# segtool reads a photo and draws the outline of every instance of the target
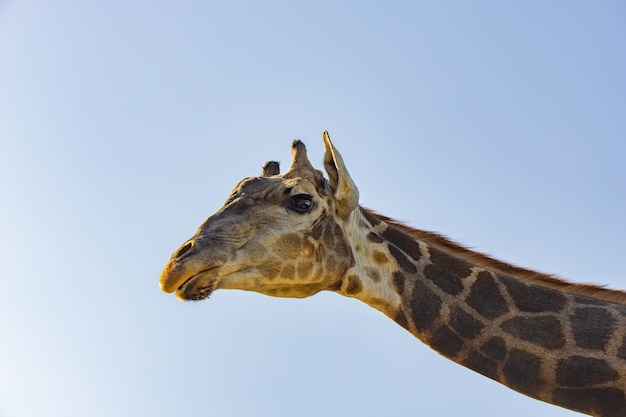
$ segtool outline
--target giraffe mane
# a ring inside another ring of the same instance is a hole
[[[375,217],[411,236],[416,239],[445,251],[467,261],[489,270],[500,273],[534,284],[573,294],[595,298],[610,302],[626,305],[626,292],[607,288],[603,286],[592,284],[583,284],[573,283],[551,274],[547,274],[527,269],[495,259],[485,254],[475,251],[440,234],[413,228],[401,222],[380,214],[372,210],[363,208],[366,213]]]

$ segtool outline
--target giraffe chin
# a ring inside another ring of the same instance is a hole
[[[217,280],[214,275],[210,273],[213,269],[209,269],[196,274],[188,279],[182,284],[180,285],[176,291],[176,297],[182,301],[199,301],[208,298],[216,288],[217,284]]]

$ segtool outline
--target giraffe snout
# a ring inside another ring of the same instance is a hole
[[[185,258],[187,258],[192,254],[195,243],[193,239],[191,239],[186,242],[178,249],[173,253],[169,261],[165,267],[160,277],[159,283],[162,291],[169,293],[173,292],[185,282],[189,273],[186,271]]]
[[[227,260],[224,251],[225,245],[217,245],[214,238],[198,234],[188,240],[174,252],[162,271],[159,281],[161,290],[167,293],[176,292],[180,299],[198,299],[209,295],[208,289],[212,290],[217,278],[215,275],[219,269]],[[205,285],[199,290],[195,287],[200,284]]]

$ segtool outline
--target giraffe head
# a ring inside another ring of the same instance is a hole
[[[358,190],[349,175],[341,156],[331,142],[328,133],[323,132],[325,149],[324,164],[329,180],[309,162],[304,144],[298,140],[292,142],[292,162],[288,171],[281,176],[276,162],[265,163],[262,176],[243,179],[234,189],[224,205],[198,228],[195,234],[174,253],[161,274],[160,285],[162,290],[169,293],[174,292],[180,300],[200,300],[206,298],[216,289],[237,289],[254,291],[269,295],[284,297],[306,297],[319,291],[337,289],[347,271],[355,261],[344,228],[345,223],[358,205]]]

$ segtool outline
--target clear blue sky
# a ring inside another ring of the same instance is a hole
[[[0,417],[220,416],[485,416],[576,415],[522,396],[438,356],[382,314],[357,301],[326,293],[304,300],[277,299],[238,291],[218,291],[204,303],[184,304],[159,291],[158,276],[168,257],[207,216],[219,208],[238,179],[259,173],[264,160],[277,159],[288,165],[291,139],[303,139],[315,164],[322,161],[321,131],[328,129],[361,191],[362,204],[423,229],[435,230],[501,259],[582,282],[589,281],[626,289],[623,260],[626,253],[626,7],[623,1],[544,1],[317,2],[1,1],[0,8]]]

